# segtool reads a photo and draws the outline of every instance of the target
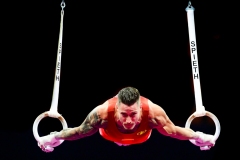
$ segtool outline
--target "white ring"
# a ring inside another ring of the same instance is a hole
[[[205,115],[211,118],[214,122],[216,127],[214,137],[214,141],[216,141],[220,134],[220,130],[221,130],[220,124],[216,116],[210,112],[206,111],[206,114]],[[193,119],[197,117],[196,116],[195,117],[193,113],[188,119],[185,125],[185,128],[190,128],[190,125]],[[196,142],[196,141],[191,139],[190,142],[198,146],[199,146]]]
[[[33,126],[33,133],[35,138],[39,143],[41,138],[40,136],[39,138],[38,129],[38,125],[41,120],[46,117],[50,117],[49,116],[48,112],[45,112],[41,114],[35,119]],[[68,127],[66,122],[64,118],[60,115],[61,116],[57,117],[61,122],[63,127],[63,129],[67,129]],[[63,141],[65,140],[60,140],[60,145]]]

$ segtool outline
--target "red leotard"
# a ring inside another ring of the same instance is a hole
[[[128,134],[121,133],[117,128],[114,115],[115,111],[115,106],[117,102],[117,97],[112,98],[108,100],[108,124],[106,128],[105,129],[101,128],[99,130],[101,136],[108,140],[119,143],[124,144],[136,144],[141,143],[145,141],[150,137],[152,129],[151,130],[148,124],[149,109],[148,100],[148,99],[145,98],[141,96],[140,99],[140,100],[142,107],[142,119],[139,128],[134,133]]]

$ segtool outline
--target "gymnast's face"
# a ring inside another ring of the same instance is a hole
[[[118,124],[123,126],[125,130],[130,130],[134,129],[134,128],[141,120],[141,106],[137,102],[130,106],[129,106],[122,103],[118,104],[117,107],[116,111],[116,115],[118,119]]]

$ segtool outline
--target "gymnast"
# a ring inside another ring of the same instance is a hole
[[[94,108],[88,115],[81,125],[77,127],[64,129],[58,132],[51,132],[49,135],[41,137],[41,139],[38,143],[38,146],[45,152],[52,152],[55,147],[61,145],[60,141],[65,140],[77,140],[85,137],[90,136],[99,131],[100,135],[107,140],[111,141],[115,143],[120,146],[127,146],[142,143],[149,139],[152,129],[157,129],[157,131],[163,135],[182,140],[195,140],[198,144],[202,150],[207,150],[215,145],[215,141],[213,136],[211,135],[196,131],[196,132],[188,128],[179,127],[174,125],[165,112],[162,107],[152,102],[148,99],[140,95],[139,91],[133,87],[126,87],[121,89],[115,97],[109,99],[102,104]]]

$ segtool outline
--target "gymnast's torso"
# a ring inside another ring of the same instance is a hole
[[[151,117],[152,113],[152,109],[150,108],[149,101],[147,98],[141,96],[140,99],[140,104],[142,108],[141,117],[141,121],[131,130],[125,130],[122,126],[117,123],[117,118],[116,120],[115,112],[117,101],[117,97],[115,96],[103,104],[103,112],[101,112],[103,117],[107,122],[107,123],[104,128],[100,128],[99,131],[101,136],[106,139],[113,142],[121,144],[137,144],[145,142],[150,137],[154,124],[152,124]]]

